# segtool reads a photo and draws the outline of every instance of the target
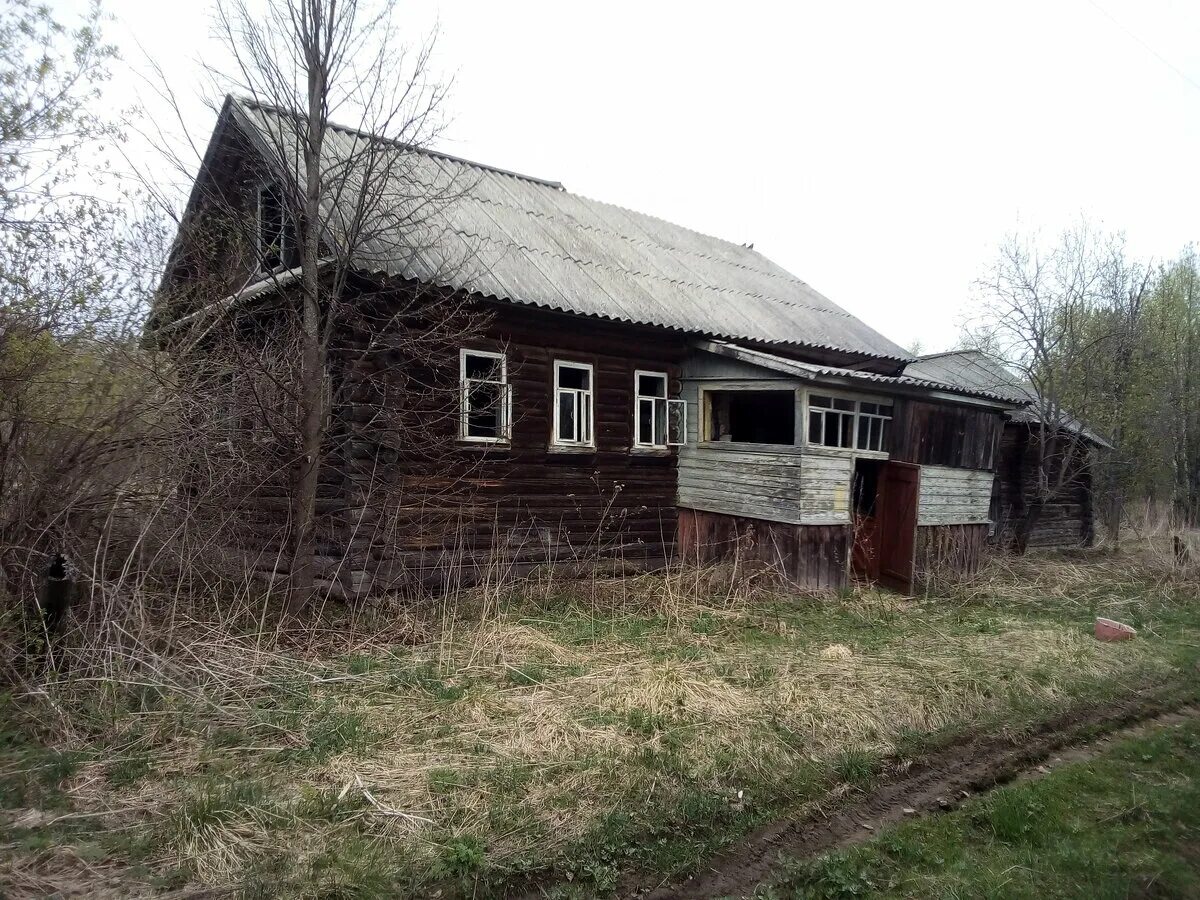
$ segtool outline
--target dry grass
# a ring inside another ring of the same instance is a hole
[[[1125,686],[1178,679],[1182,644],[1196,644],[1200,615],[1177,598],[1197,585],[1195,573],[1164,565],[1155,548],[1134,554],[1001,561],[943,598],[906,599],[870,591],[821,600],[779,593],[764,581],[735,588],[727,573],[706,572],[507,587],[504,594],[459,596],[423,618],[400,606],[360,614],[353,630],[335,621],[302,633],[224,632],[214,626],[176,622],[171,637],[140,653],[133,642],[99,660],[73,659],[65,677],[39,684],[12,704],[22,732],[40,739],[0,755],[0,782],[28,788],[8,793],[7,805],[26,810],[54,806],[125,836],[101,843],[104,865],[142,864],[192,883],[225,884],[261,877],[278,889],[308,895],[380,868],[375,852],[386,852],[391,889],[570,861],[613,828],[614,814],[645,823],[689,815],[686,805],[708,797],[705,815],[744,811],[738,790],[778,803],[814,801],[838,785],[838,761],[850,754],[885,755],[915,736],[1054,707]],[[1139,641],[1101,645],[1087,629],[1096,612],[1138,618]],[[59,849],[96,841],[60,824],[33,828],[9,822],[22,841],[44,832]],[[10,841],[5,878],[15,885],[34,857]],[[53,759],[79,760],[63,778],[48,779]]]

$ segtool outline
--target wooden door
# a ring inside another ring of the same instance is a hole
[[[877,515],[879,520],[878,535],[879,579],[881,584],[904,593],[911,593],[913,586],[917,513],[920,482],[920,466],[888,460],[880,471]]]

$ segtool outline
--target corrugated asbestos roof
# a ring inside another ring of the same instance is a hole
[[[1026,400],[1014,400],[1008,396],[984,389],[978,389],[941,380],[915,377],[907,375],[891,376],[851,369],[807,363],[781,357],[765,352],[718,341],[698,341],[695,345],[698,349],[735,359],[773,371],[808,379],[817,378],[845,379],[854,382],[874,384],[884,388],[909,388],[925,391],[934,391],[991,401],[1001,406],[1011,406],[1015,403],[1024,403]]]
[[[1041,419],[1038,409],[1039,401],[1034,389],[997,361],[979,350],[962,350],[928,355],[908,364],[904,371],[905,376],[929,379],[957,385],[965,389],[990,391],[1013,398],[1022,407],[1009,412],[1009,418],[1016,422],[1035,423]],[[1060,410],[1057,417],[1065,428],[1104,448],[1112,449],[1111,443],[1082,422]]]
[[[487,297],[561,311],[724,338],[834,350],[904,361],[910,354],[754,250],[632,211],[572,194],[558,184],[399,144],[389,145],[400,158],[382,189],[392,209],[380,211],[379,222],[396,221],[397,228],[377,227],[355,263],[371,270],[468,291]],[[228,104],[250,137],[272,147],[271,136],[284,133],[290,120],[276,110],[235,99]],[[373,138],[350,129],[334,128],[326,138],[330,165],[352,158]],[[326,211],[336,221],[337,209]]]
[[[973,390],[984,391],[1025,404],[1033,398],[1030,389],[1000,364],[981,352],[972,350],[963,350],[925,356],[907,365],[904,371],[904,375],[953,385]]]

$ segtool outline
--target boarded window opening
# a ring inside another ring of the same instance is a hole
[[[792,446],[795,442],[795,393],[790,390],[735,390],[706,392],[708,410],[706,439],[710,441],[774,444]]]

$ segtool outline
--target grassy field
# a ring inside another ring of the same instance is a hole
[[[1197,577],[1141,553],[1116,557],[1036,558],[994,567],[974,582],[917,600],[862,590],[835,597],[797,597],[762,584],[733,590],[725,572],[693,572],[585,582],[540,581],[475,592],[421,612],[391,606],[293,634],[174,621],[169,632],[76,659],[62,677],[4,697],[0,721],[0,885],[17,894],[108,883],[113,894],[228,884],[244,896],[351,897],[497,894],[534,877],[558,896],[605,896],[624,872],[681,873],[755,825],[808,811],[868,784],[885,758],[916,751],[970,729],[1025,728],[1067,707],[1150,688],[1165,696],[1194,697],[1200,685],[1200,607]],[[1141,629],[1135,641],[1102,645],[1089,634],[1095,614],[1113,615]]]
[[[1200,721],[1193,719],[1117,743],[1090,761],[1068,765],[1039,780],[1014,783],[969,802],[955,812],[898,826],[859,848],[827,855],[802,865],[784,865],[785,875],[754,893],[756,900],[791,898],[955,898],[959,897],[1104,900],[1122,898],[1192,898],[1200,896]]]

